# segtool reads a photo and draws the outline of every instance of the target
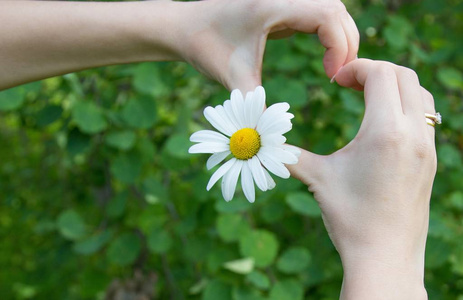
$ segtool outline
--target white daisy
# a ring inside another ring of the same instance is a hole
[[[277,103],[265,109],[265,89],[259,85],[254,92],[248,92],[244,100],[240,90],[233,90],[230,99],[215,107],[206,107],[204,111],[205,118],[221,133],[210,130],[202,130],[194,133],[190,136],[190,141],[199,143],[189,147],[189,153],[212,153],[206,164],[208,170],[214,167],[231,155],[232,157],[213,174],[207,186],[208,192],[222,176],[222,193],[225,200],[230,201],[234,195],[239,176],[241,172],[241,185],[244,193],[249,202],[255,202],[255,193],[254,182],[263,191],[275,188],[275,183],[268,171],[282,178],[287,178],[291,175],[284,164],[296,164],[300,153],[299,149],[284,144],[287,139],[282,135],[292,129],[291,119],[295,116],[287,112],[290,107],[288,103]]]

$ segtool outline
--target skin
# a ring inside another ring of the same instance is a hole
[[[412,70],[385,62],[358,59],[344,66],[336,76],[336,81],[342,86],[364,90],[366,109],[364,119],[357,135],[347,146],[329,156],[321,156],[303,150],[298,165],[288,167],[294,176],[306,184],[319,203],[327,230],[342,259],[344,274],[341,299],[428,299],[423,283],[425,242],[428,230],[429,207],[432,185],[436,171],[436,154],[434,140],[434,128],[426,123],[424,113],[435,113],[433,96],[421,87],[417,75]]]
[[[359,41],[359,35],[355,24],[342,3],[337,0],[236,0],[232,1],[214,0],[195,2],[175,2],[162,0],[137,2],[63,2],[39,1],[0,1],[0,86],[0,90],[40,79],[100,66],[147,61],[187,61],[208,77],[218,81],[230,90],[237,88],[245,92],[261,84],[261,67],[267,37],[279,38],[289,36],[295,31],[318,34],[321,42],[327,49],[324,60],[327,75],[331,78],[342,66],[356,57]]]
[[[212,0],[184,3],[159,0],[143,2],[108,3],[88,2],[0,1],[0,90],[36,80],[100,66],[137,62],[175,60],[188,62],[207,76],[218,81],[230,90],[238,88],[244,93],[261,84],[261,70],[266,38],[279,38],[289,36],[295,31],[318,34],[320,41],[327,49],[324,59],[325,71],[330,78],[335,74],[340,85],[365,91],[366,111],[364,121],[356,138],[344,148],[330,156],[319,156],[303,150],[298,166],[289,166],[293,175],[309,186],[320,205],[327,230],[341,256],[345,273],[341,295],[341,299],[427,299],[423,284],[424,252],[428,223],[430,193],[436,169],[436,157],[434,147],[434,129],[425,122],[423,112],[434,113],[433,97],[420,86],[416,75],[413,71],[387,63],[355,59],[359,42],[359,35],[355,24],[340,1],[330,0]]]

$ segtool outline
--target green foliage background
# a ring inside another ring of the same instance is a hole
[[[337,299],[342,277],[342,270],[338,256],[327,235],[314,199],[299,182],[293,179],[277,182],[277,188],[270,192],[258,194],[256,204],[248,204],[241,193],[230,203],[223,202],[218,186],[208,193],[204,190],[211,173],[205,170],[206,155],[187,155],[189,133],[208,126],[202,115],[204,106],[221,103],[229,93],[216,83],[210,82],[185,63],[143,63],[90,70],[20,86],[0,93],[0,299],[97,299],[141,295],[156,299],[276,299]],[[370,1],[350,0],[345,3],[357,23],[362,37],[359,56],[392,61],[415,69],[420,77],[422,85],[434,94],[437,109],[444,117],[444,125],[435,128],[439,164],[432,197],[429,235],[426,258],[426,284],[430,299],[463,299],[463,38],[463,4],[461,0],[389,1]],[[267,90],[269,103],[288,101],[295,116],[294,128],[288,136],[289,142],[321,154],[328,154],[346,145],[355,135],[361,121],[363,110],[362,94],[330,84],[323,71],[322,62],[323,51],[316,37],[297,35],[288,40],[269,41],[264,62],[263,83]]]

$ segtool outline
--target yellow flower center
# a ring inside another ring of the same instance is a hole
[[[234,156],[238,159],[242,160],[246,160],[251,158],[258,153],[261,146],[260,136],[256,130],[249,128],[244,128],[237,131],[231,136],[230,141],[230,150]]]

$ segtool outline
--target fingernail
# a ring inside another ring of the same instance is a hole
[[[335,81],[336,76],[344,66],[344,65],[340,67],[332,78],[331,77],[330,83],[334,83]]]
[[[331,78],[330,83],[334,83],[336,75],[336,74]]]

